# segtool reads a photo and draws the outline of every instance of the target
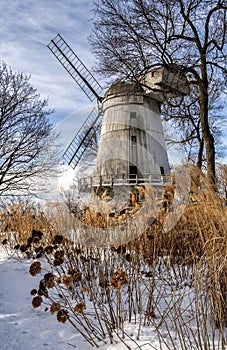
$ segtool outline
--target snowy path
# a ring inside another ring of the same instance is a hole
[[[75,349],[84,350],[92,349],[80,337],[76,335],[72,327],[68,324],[61,324],[56,321],[55,317],[48,312],[41,310],[33,309],[31,303],[32,298],[29,291],[36,286],[36,279],[31,277],[28,272],[29,266],[28,262],[21,263],[14,259],[7,259],[0,253],[0,343],[0,350],[70,350]]]

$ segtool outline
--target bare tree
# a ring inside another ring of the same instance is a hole
[[[175,134],[167,135],[167,140],[170,146],[173,144],[181,144],[183,147],[188,161],[193,163],[200,169],[206,165],[206,161],[204,151],[204,141],[201,128],[200,115],[199,116],[200,109],[199,100],[199,96],[197,87],[193,87],[191,90],[190,96],[186,96],[180,103],[175,99],[166,103],[161,106],[162,115],[165,121],[170,121]],[[224,106],[221,97],[221,92],[222,90],[219,83],[214,81],[210,87],[209,98],[209,124],[214,137],[216,153],[216,159],[222,159],[224,155],[223,150],[222,135],[223,137],[222,126],[225,125],[226,119],[223,110]]]
[[[53,125],[49,120],[49,116],[52,112],[47,106],[47,99],[41,100],[37,90],[32,87],[29,82],[30,77],[22,73],[14,73],[5,63],[1,63],[0,66],[0,195],[3,196],[34,193],[37,191],[40,177],[48,176],[58,161],[51,147],[56,137],[53,131]]]
[[[168,67],[177,64],[187,75],[190,83],[198,87],[199,117],[206,154],[207,172],[207,178],[211,185],[215,185],[215,148],[214,139],[209,122],[209,87],[214,79],[226,80],[226,14],[227,4],[226,0],[129,0],[96,0],[95,10],[97,17],[95,21],[94,31],[91,41],[94,52],[99,60],[99,71],[113,77],[135,77],[158,66]]]

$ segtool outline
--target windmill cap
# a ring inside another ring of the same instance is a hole
[[[140,83],[129,81],[119,81],[115,83],[106,91],[104,98],[107,98],[112,95],[126,95],[143,94],[144,92],[144,91]]]

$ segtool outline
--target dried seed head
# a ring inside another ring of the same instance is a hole
[[[27,245],[31,245],[33,241],[33,237],[28,237],[27,241]]]
[[[41,263],[38,261],[36,261],[32,263],[29,270],[30,274],[34,277],[35,276],[41,272]]]
[[[43,281],[44,286],[48,288],[49,289],[54,287],[55,276],[51,273],[48,273],[44,275],[44,283]]]
[[[54,249],[53,246],[47,246],[46,248],[45,246],[44,252],[49,255],[50,254],[52,254]]]
[[[68,315],[68,311],[63,309],[61,310],[59,310],[57,314],[57,318],[58,322],[63,323],[65,323],[68,319],[69,318]]]
[[[90,261],[89,259],[82,255],[81,254],[80,258],[82,262],[86,263]]]
[[[76,282],[80,281],[82,277],[82,273],[79,271],[74,270],[76,269],[70,268],[68,270],[68,274],[72,276],[73,277],[73,281]]]
[[[64,251],[62,250],[57,250],[54,255],[55,259],[62,258],[64,257]]]
[[[41,305],[42,301],[42,297],[40,296],[35,296],[32,301],[32,306],[35,308],[39,307]]]
[[[76,304],[76,305],[73,310],[75,310],[73,311],[80,314],[83,313],[84,309],[86,309],[86,304],[84,303],[80,303]]]
[[[34,229],[33,228],[31,233],[33,238],[35,237],[41,239],[43,235],[43,232],[39,230]]]
[[[59,276],[56,280],[56,283],[59,284],[61,283],[61,278]]]
[[[62,283],[67,287],[69,288],[72,284],[73,282],[73,277],[70,275],[62,275],[61,278],[61,283]]]
[[[35,251],[36,253],[43,252],[43,247],[41,245],[37,247],[36,246]]]
[[[145,313],[145,315],[148,319],[152,319],[156,318],[155,314],[153,310],[150,311]]]
[[[35,244],[39,243],[40,239],[39,237],[35,236],[33,239],[33,243]]]
[[[128,285],[129,283],[126,272],[118,270],[112,274],[110,282],[110,287],[114,289],[117,289],[123,287],[124,285]]]
[[[37,294],[37,290],[36,289],[32,289],[30,292],[31,295],[35,296]]]
[[[81,252],[82,252],[80,248],[75,248],[75,253],[77,254],[81,254]]]
[[[128,253],[128,254],[125,255],[125,259],[129,262],[132,262],[133,260],[133,256],[132,255]]]
[[[45,285],[45,280],[43,280],[45,279],[41,280],[39,284],[38,295],[48,297],[48,291]]]
[[[59,311],[61,307],[59,303],[55,302],[53,302],[50,307],[50,311],[52,315],[53,314],[58,311]]]
[[[53,261],[55,267],[56,266],[61,266],[59,265],[63,264],[64,260],[63,258],[55,258],[54,263]]]
[[[126,252],[126,247],[122,246],[119,246],[116,251],[118,254],[125,254]]]
[[[55,235],[54,240],[53,238],[53,242],[54,246],[56,244],[61,244],[63,241],[63,236],[61,235]]]
[[[21,252],[26,252],[28,248],[28,246],[24,244],[23,243],[20,247]]]
[[[64,261],[64,251],[62,250],[57,250],[54,255],[55,260],[54,261],[54,265],[57,266],[61,265]]]

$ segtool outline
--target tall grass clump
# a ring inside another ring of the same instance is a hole
[[[8,205],[3,206],[0,212],[0,233],[3,246],[9,254],[13,255],[13,248],[16,248],[17,256],[21,251],[22,255],[26,252],[27,257],[31,257],[34,246],[42,239],[42,243],[46,244],[51,237],[53,236],[54,232],[52,225],[46,216],[44,212],[40,206],[31,202],[27,201],[23,201],[15,201]]]

